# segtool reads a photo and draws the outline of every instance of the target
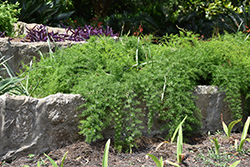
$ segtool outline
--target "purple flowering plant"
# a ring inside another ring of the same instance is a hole
[[[111,37],[118,36],[118,33],[113,33],[113,31],[111,27],[107,27],[107,28],[105,31],[102,27],[96,28],[95,28],[89,25],[85,25],[84,27],[80,27],[80,26],[76,29],[70,28],[72,27],[66,28],[65,26],[65,32],[64,34],[60,33],[56,33],[52,31],[48,32],[47,27],[44,25],[37,25],[30,29],[26,27],[27,31],[28,31],[26,36],[23,38],[23,42],[35,42],[46,41],[49,39],[48,38],[52,41],[58,42],[69,41],[77,41],[75,42],[81,41],[85,41],[91,37],[89,36],[109,36]]]

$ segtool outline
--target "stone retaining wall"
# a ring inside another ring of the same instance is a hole
[[[7,94],[0,96],[0,161],[6,159],[11,159],[17,156],[21,156],[31,154],[41,154],[44,152],[52,150],[69,144],[75,142],[80,139],[84,139],[84,137],[78,134],[79,130],[77,126],[79,122],[78,114],[79,115],[85,110],[77,110],[77,107],[85,102],[84,98],[79,95],[65,94],[58,93],[58,94],[53,95],[40,99],[24,96],[11,96]],[[209,130],[212,133],[222,129],[220,114],[223,114],[224,120],[227,125],[233,120],[229,107],[223,100],[225,97],[225,92],[218,92],[218,88],[213,86],[197,86],[193,94],[198,98],[194,100],[201,111],[202,132],[206,134]],[[167,123],[163,121],[155,120],[151,132],[147,134],[147,124],[148,120],[146,116],[142,119],[144,128],[142,131],[143,136],[152,137],[160,136],[164,138],[168,130],[163,131],[159,131],[159,127]],[[114,138],[114,129],[110,128],[106,128],[102,133],[105,139]],[[142,106],[138,106],[144,113],[148,109],[143,103]]]
[[[12,57],[7,63],[13,71],[14,73],[18,73],[20,68],[21,70],[22,68],[22,62],[25,64],[29,64],[31,60],[35,57],[39,60],[41,56],[40,53],[44,54],[49,52],[49,46],[47,42],[13,42],[7,38],[0,38],[0,57],[4,56],[5,60],[11,57]],[[70,47],[73,45],[87,43],[83,41],[81,42],[67,41],[65,42],[55,42],[55,44],[51,41],[50,47],[52,51],[56,51],[55,50],[56,47],[61,48],[65,48]],[[31,28],[35,26],[37,24],[27,24],[22,22],[18,22],[18,23],[14,25],[15,29],[16,35],[20,35],[28,33],[27,32],[25,27]],[[65,32],[65,29],[60,28],[48,27],[48,31],[51,31],[63,33]],[[6,73],[6,71],[0,71],[0,75],[7,77],[9,77]]]

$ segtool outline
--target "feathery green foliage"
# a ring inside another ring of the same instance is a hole
[[[173,135],[174,129],[171,127],[177,127],[187,114],[186,125],[182,127],[185,134],[190,134],[198,130],[200,126],[200,114],[193,101],[194,97],[192,91],[196,85],[216,85],[220,87],[220,91],[226,91],[227,99],[236,118],[242,117],[242,112],[240,106],[241,99],[240,98],[241,94],[249,95],[249,67],[250,63],[249,56],[250,50],[249,45],[249,41],[244,39],[243,35],[240,33],[235,36],[227,34],[209,41],[199,41],[198,36],[186,31],[186,34],[180,33],[181,37],[174,35],[167,36],[157,45],[152,44],[150,38],[139,39],[134,37],[123,37],[117,42],[110,38],[92,38],[85,44],[73,46],[72,47],[43,58],[38,63],[34,63],[32,69],[28,66],[29,78],[30,85],[36,85],[38,80],[40,80],[37,88],[34,92],[35,96],[42,97],[59,92],[66,93],[79,93],[88,101],[82,107],[85,109],[81,116],[80,127],[80,133],[86,136],[86,141],[90,142],[103,137],[101,133],[105,128],[111,127],[115,131],[115,147],[124,146],[130,149],[134,146],[133,141],[142,135],[140,131],[143,117],[148,118],[148,129],[150,130],[154,124],[154,120],[160,119],[166,123],[161,129],[169,131],[169,136]]]

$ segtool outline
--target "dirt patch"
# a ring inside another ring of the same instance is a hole
[[[235,140],[241,140],[241,133],[233,133],[230,139],[223,134],[219,134],[194,137],[189,139],[189,144],[184,144],[183,147],[184,159],[182,164],[179,165],[182,167],[187,166],[191,167],[198,166],[196,167],[207,166],[228,166],[237,160],[241,160],[240,164],[236,167],[244,167],[249,166],[250,158],[250,142],[246,141],[243,147],[243,151],[239,153],[236,150],[234,146]],[[133,149],[131,153],[117,153],[114,148],[113,144],[110,146],[108,163],[110,167],[127,167],[131,166],[142,167],[152,167],[156,166],[152,159],[146,156],[149,153],[155,155],[158,159],[162,156],[164,160],[176,161],[176,144],[172,144],[165,141],[161,138],[147,138],[143,137],[137,141],[138,147]],[[89,167],[102,167],[102,160],[106,141],[101,141],[90,144],[81,141],[57,150],[51,151],[48,155],[59,165],[64,154],[68,151],[66,159],[64,163],[64,167],[80,167],[84,166]],[[28,164],[31,167],[36,167],[38,160],[42,166],[50,167],[52,166],[48,159],[43,155],[38,155],[33,157],[28,156],[19,158],[10,163],[1,163],[0,166],[9,167],[20,167]],[[215,154],[214,149],[214,145],[211,141],[213,137],[217,138],[220,146],[219,155]],[[170,166],[169,164],[164,166]]]

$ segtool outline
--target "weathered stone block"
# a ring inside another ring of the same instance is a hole
[[[230,122],[234,120],[231,110],[229,107],[229,103],[225,102],[224,100],[226,96],[226,92],[221,92],[217,86],[212,86],[200,85],[196,87],[195,86],[195,90],[193,93],[197,98],[198,99],[194,99],[196,105],[201,111],[202,132],[205,133],[209,131],[213,133],[217,131],[218,130],[223,130],[222,124],[221,121],[221,116],[219,115],[223,114],[223,118],[224,122],[228,125]]]
[[[84,137],[78,134],[79,129],[78,128],[79,120],[78,116],[83,111],[77,110],[77,107],[86,101],[79,95],[65,94],[57,93],[59,94],[51,95],[41,99],[23,96],[11,96],[7,94],[0,96],[0,160],[13,158],[17,156],[27,155],[31,153],[34,154],[40,154],[67,145],[76,141]]]

